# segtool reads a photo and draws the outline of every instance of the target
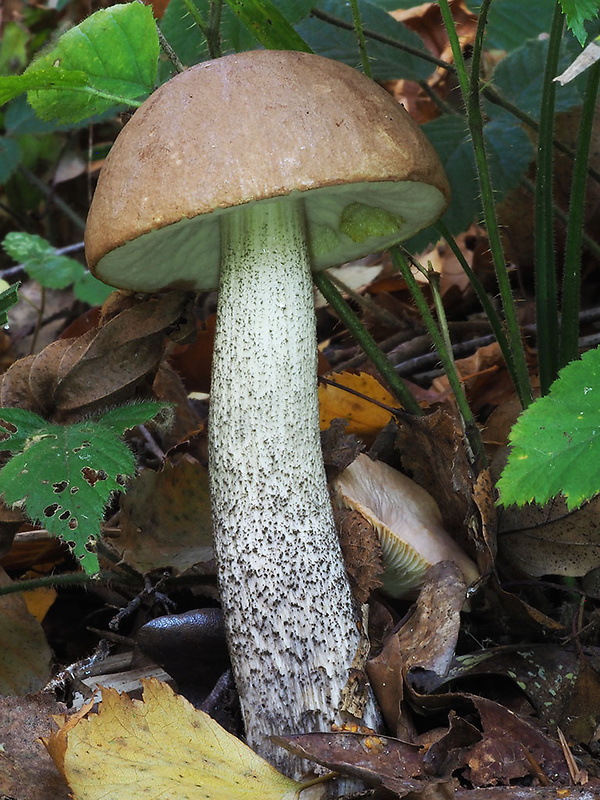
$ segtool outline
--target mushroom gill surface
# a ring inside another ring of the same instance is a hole
[[[333,481],[334,497],[339,505],[358,511],[373,525],[379,536],[384,564],[383,591],[395,598],[408,596],[418,590],[423,583],[425,573],[429,566],[444,560],[452,560],[459,566],[468,585],[480,578],[477,567],[445,530],[440,510],[434,498],[423,488],[403,474],[381,461],[374,461],[363,453]]]

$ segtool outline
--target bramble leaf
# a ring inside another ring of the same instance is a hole
[[[568,510],[576,509],[600,491],[600,472],[597,467],[600,462],[600,348],[585,353],[581,359],[566,366],[552,385],[549,394],[537,400],[521,415],[510,434],[511,452],[498,484],[501,503],[506,506],[513,504],[522,505],[532,502],[542,504],[561,493],[565,498]]]
[[[101,522],[106,506],[112,494],[122,492],[127,478],[135,473],[135,458],[121,437],[125,430],[149,420],[163,408],[163,404],[148,402],[125,407],[126,413],[121,415],[110,412],[102,417],[66,426],[54,425],[33,413],[19,408],[0,409],[0,449],[14,454],[0,471],[0,483],[4,500],[8,506],[20,506],[31,520],[43,526],[52,534],[68,543],[89,575],[99,570],[97,557],[91,548],[100,534]]]
[[[587,21],[597,18],[600,10],[600,4],[599,0],[560,0],[562,9],[567,21],[567,25],[576,37],[581,45],[585,44],[587,35],[584,24]]]

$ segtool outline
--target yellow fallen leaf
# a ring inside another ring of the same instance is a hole
[[[150,798],[195,800],[295,800],[304,786],[280,773],[237,738],[227,732],[206,714],[196,709],[167,685],[155,679],[144,681],[143,703],[111,689],[103,690],[99,712],[70,722],[44,743],[69,784],[75,800],[146,800]]]
[[[320,424],[322,430],[327,429],[334,418],[342,418],[348,420],[346,433],[358,435],[376,435],[389,421],[392,415],[379,405],[335,386],[321,384],[319,388]],[[336,383],[349,388],[387,406],[397,407],[398,403],[394,398],[374,377],[367,373],[357,373],[345,372],[329,376]]]

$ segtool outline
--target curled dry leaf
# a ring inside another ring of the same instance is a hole
[[[382,651],[367,663],[367,672],[389,728],[398,735],[403,735],[402,707],[404,679],[411,668],[418,668],[432,672],[441,679],[447,672],[454,655],[460,627],[460,611],[464,604],[466,587],[458,566],[452,562],[441,562],[428,569],[423,587],[417,599],[413,613],[399,631],[389,637]]]
[[[375,462],[362,453],[333,483],[334,496],[338,505],[358,511],[373,525],[379,537],[384,563],[383,590],[394,597],[405,596],[422,586],[428,567],[441,561],[450,560],[459,565],[466,581],[473,584],[479,577],[477,567],[452,539],[444,528],[440,511],[435,501],[427,491],[396,470],[382,462]]]
[[[0,379],[0,404],[5,407],[21,407],[39,414],[56,422],[70,422],[106,408],[123,403],[134,397],[144,383],[150,386],[163,354],[166,334],[175,327],[186,311],[188,296],[180,292],[171,292],[125,308],[112,317],[105,316],[98,327],[87,332],[75,339],[57,340],[36,355],[15,362]]]
[[[143,701],[134,700],[111,689],[104,689],[98,714],[89,714],[89,708],[67,720],[62,728],[44,741],[55,763],[71,787],[75,800],[105,800],[110,797],[120,800],[146,800],[150,797],[175,797],[181,800],[296,800],[303,785],[283,776],[238,739],[227,732],[206,714],[196,709],[164,683],[151,679],[144,682]]]

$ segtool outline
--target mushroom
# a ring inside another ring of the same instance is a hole
[[[209,464],[215,551],[229,648],[249,744],[276,765],[297,775],[298,766],[268,740],[270,734],[325,730],[344,721],[343,692],[359,643],[359,630],[333,520],[320,447],[317,384],[317,355],[312,272],[375,252],[413,234],[436,219],[446,207],[450,190],[438,158],[419,128],[385,90],[346,65],[303,52],[252,51],[196,65],[163,85],[137,110],[118,137],[102,169],[89,214],[86,235],[86,253],[91,272],[108,284],[145,293],[164,289],[219,290],[209,418]],[[377,728],[380,717],[370,691],[364,698],[364,724]]]
[[[461,570],[468,586],[480,578],[477,567],[444,528],[441,512],[434,498],[422,487],[403,474],[381,461],[375,461],[361,453],[332,483],[335,501],[340,506],[358,511],[376,530],[381,546],[384,571],[381,589],[393,598],[412,596],[423,584],[426,571],[431,566],[442,561],[453,561]]]

